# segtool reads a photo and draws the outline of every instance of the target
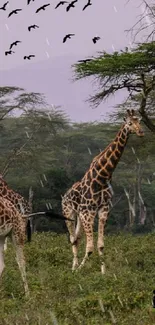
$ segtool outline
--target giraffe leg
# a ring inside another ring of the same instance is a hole
[[[78,234],[78,229],[80,225],[79,220],[77,220],[77,225],[75,228],[76,222],[76,212],[71,208],[73,207],[67,206],[68,207],[62,205],[62,208],[63,214],[66,218],[71,219],[75,219],[75,221],[66,221],[65,220],[66,224],[70,237],[70,241],[72,245],[73,258],[72,271],[78,266],[78,255],[77,257],[78,251],[78,235],[76,235],[76,231]]]
[[[78,247],[81,237],[82,228],[81,225],[81,221],[79,217],[77,220],[77,223],[75,233],[75,239],[73,244],[72,245],[73,258],[72,271],[74,271],[78,266],[79,265],[78,260]]]
[[[26,273],[25,256],[24,258],[23,246],[24,246],[23,244],[19,244],[15,237],[13,235],[12,237],[13,243],[15,247],[16,255],[16,259],[21,275],[23,282],[25,293],[25,294],[28,298],[29,294],[29,291],[27,282]]]
[[[8,238],[6,236],[4,246],[4,251],[8,250],[7,249],[7,242]]]
[[[85,255],[78,269],[81,269],[84,265],[86,261],[87,261],[89,257],[92,253],[94,249],[93,232],[93,228],[94,220],[96,213],[97,212],[92,212],[86,211],[84,214],[80,213],[80,218],[82,223],[83,229],[86,235],[86,248]]]
[[[70,206],[64,209],[62,205],[62,210],[64,217],[69,218],[67,219],[72,219],[72,220],[74,219],[75,221],[65,221],[70,237],[70,242],[73,243],[75,239],[75,229],[76,215],[75,211],[70,207]]]
[[[97,245],[98,249],[98,253],[100,257],[101,263],[101,273],[105,273],[105,265],[103,261],[103,257],[104,241],[104,229],[106,221],[108,216],[109,210],[109,205],[105,205],[98,213],[99,217],[98,226],[98,240]]]
[[[4,254],[3,256],[4,249],[5,237],[0,237],[0,276],[1,276],[5,266],[4,261]]]

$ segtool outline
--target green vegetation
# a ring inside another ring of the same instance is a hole
[[[50,203],[55,210],[61,213],[61,197],[72,184],[81,179],[88,168],[93,158],[109,144],[113,140],[121,125],[125,114],[125,106],[119,108],[120,115],[115,117],[112,122],[106,123],[80,123],[72,124],[61,110],[42,107],[37,108],[35,101],[38,97],[39,104],[43,101],[42,97],[37,94],[23,94],[21,98],[29,98],[30,104],[34,102],[34,106],[29,108],[28,104],[20,104],[24,112],[18,117],[11,116],[7,114],[4,120],[1,121],[0,134],[0,169],[9,186],[27,198],[28,196],[29,187],[32,186],[34,193],[34,198],[33,205],[34,211],[41,211],[46,210]],[[152,133],[144,126],[145,135],[142,140],[135,135],[131,135],[121,159],[113,175],[112,185],[114,190],[113,207],[110,213],[109,220],[108,233],[124,229],[130,230],[134,232],[148,232],[155,226],[155,207],[154,203],[155,191],[155,157],[154,153],[155,143],[154,133]],[[57,223],[49,219],[41,218],[36,218],[34,222],[36,231],[47,231],[51,230],[60,233],[66,231],[65,225],[61,222]],[[154,109],[154,102],[155,96],[153,91],[149,109]],[[133,216],[129,208],[131,203],[134,211]],[[2,99],[4,100],[6,91],[4,86]],[[125,193],[125,189],[129,195],[129,201]],[[139,98],[135,98],[135,107],[137,99]],[[5,110],[3,106],[3,114]]]
[[[25,252],[27,263],[27,273],[28,281],[31,293],[28,301],[24,296],[21,278],[14,257],[11,244],[9,243],[8,250],[5,254],[5,258],[6,268],[0,281],[0,325],[50,325],[54,324],[65,325],[111,325],[115,324],[122,325],[151,325],[155,324],[155,313],[152,307],[152,292],[155,288],[154,277],[155,262],[154,255],[154,233],[148,235],[134,236],[128,234],[108,235],[105,236],[105,255],[106,273],[101,276],[98,254],[95,252],[82,270],[76,273],[71,273],[72,258],[71,245],[68,243],[66,235],[57,235],[53,233],[34,234],[32,244],[25,244]],[[84,253],[84,238],[79,250],[80,261]]]

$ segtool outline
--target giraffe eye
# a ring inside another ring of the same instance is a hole
[[[130,122],[127,124],[131,126],[132,124],[132,122]]]

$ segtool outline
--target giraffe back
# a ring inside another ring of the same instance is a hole
[[[2,197],[0,197],[0,236],[6,237],[7,235],[12,234],[20,244],[24,244],[26,237],[26,219],[23,218],[22,215],[16,208],[12,202]]]
[[[76,212],[78,212],[78,207],[80,203],[81,195],[81,182],[77,181],[79,182],[74,183],[72,187],[66,192],[62,199],[62,206],[63,212],[66,212],[66,208],[67,210],[71,209],[75,211]]]
[[[10,188],[9,187],[5,180],[1,177],[0,178],[0,196],[3,197],[11,202],[15,206],[17,210],[23,214],[27,214],[31,213],[31,208],[28,201],[23,198],[20,194],[14,191]]]

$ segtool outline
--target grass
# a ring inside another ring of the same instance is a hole
[[[76,273],[71,273],[72,259],[71,247],[67,240],[66,235],[57,235],[53,233],[33,234],[33,243],[25,245],[25,254],[27,262],[27,275],[30,291],[30,298],[26,299],[24,295],[22,283],[19,271],[15,260],[15,256],[10,242],[7,251],[5,254],[5,261],[6,267],[0,282],[0,325],[81,325],[151,325],[155,324],[155,311],[152,307],[152,292],[155,287],[155,234],[136,236],[126,234],[114,235],[109,235],[105,237],[105,257],[106,271],[105,275],[101,275],[99,259],[96,251],[82,270]],[[81,259],[84,253],[84,242],[79,251]]]

